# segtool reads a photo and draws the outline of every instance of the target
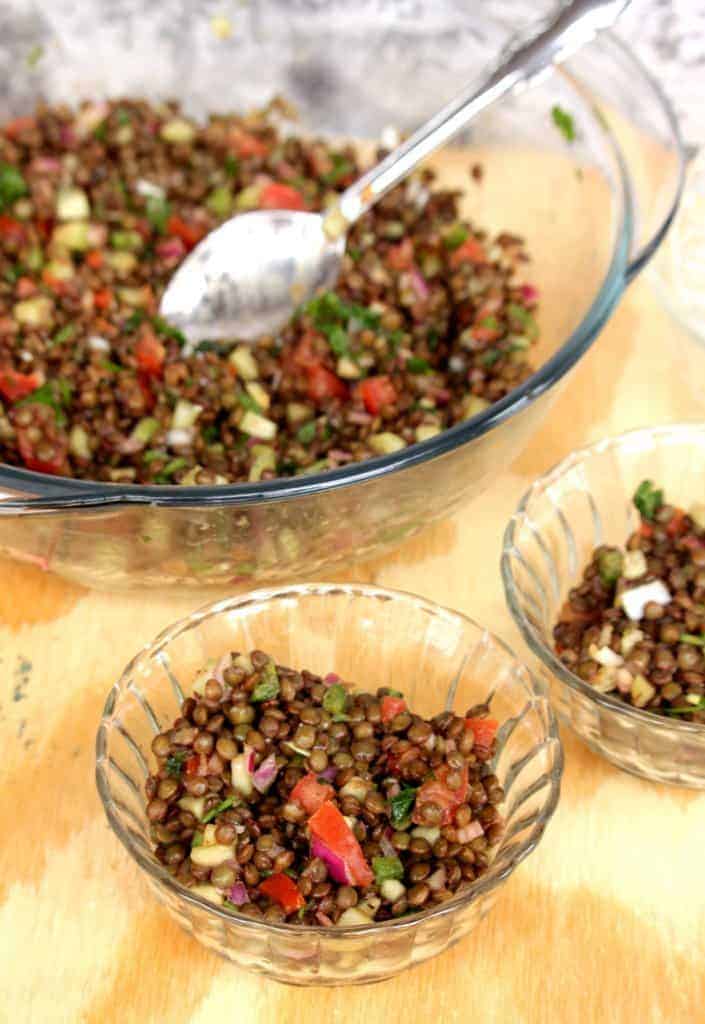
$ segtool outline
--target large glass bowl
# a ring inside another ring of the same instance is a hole
[[[132,660],[108,696],[97,739],[97,784],[110,825],[172,916],[199,941],[240,966],[291,983],[303,985],[342,985],[382,980],[439,953],[465,936],[491,908],[500,886],[538,843],[558,801],[563,758],[556,725],[544,688],[503,643],[464,616],[408,594],[368,586],[313,584],[257,592],[209,605],[166,630]],[[420,914],[372,926],[329,928],[271,924],[217,908],[177,884],[151,852],[144,793],[153,736],[175,719],[199,669],[228,650],[249,650],[257,647],[271,653],[277,661],[323,674],[333,670],[367,690],[386,685],[401,686],[412,708],[427,717],[447,708],[463,715],[469,707],[485,701],[501,724],[493,769],[506,791],[502,812],[507,827],[488,871],[456,898]]]
[[[556,395],[556,386],[595,339],[629,281],[657,247],[678,204],[683,155],[671,108],[642,65],[609,33],[531,89],[502,100],[478,120],[445,164],[445,179],[467,192],[466,212],[484,227],[523,234],[534,260],[528,272],[541,291],[541,340],[535,355],[536,374],[496,405],[434,438],[396,453],[314,476],[217,487],[124,486],[55,478],[5,466],[0,472],[0,550],[85,583],[106,586],[222,583],[308,573],[334,561],[375,554],[451,511],[520,453]],[[130,0],[38,3],[0,0],[0,118],[29,111],[38,97],[70,102],[84,96],[131,94],[179,98],[193,115],[212,109],[247,108],[281,91],[299,105],[302,129],[366,139],[378,138],[386,126],[409,130],[484,71],[517,29],[513,5],[503,2],[472,5],[453,0],[367,2],[264,0],[229,7],[231,22],[214,30],[204,6],[171,0],[145,7]],[[556,104],[572,114],[579,137],[571,144],[564,139],[550,116]],[[477,160],[486,165],[483,183],[472,182],[467,170]]]
[[[570,589],[577,583],[595,547],[604,544],[622,546],[639,523],[631,498],[642,479],[651,479],[664,489],[669,501],[687,508],[702,498],[702,482],[705,477],[705,425],[685,424],[632,431],[573,453],[532,485],[506,529],[502,560],[502,572],[508,605],[529,647],[536,656],[538,671],[549,684],[557,714],[589,747],[620,768],[650,780],[705,789],[705,727],[637,709],[608,694],[601,694],[573,673],[560,660],[553,649],[552,628]]]

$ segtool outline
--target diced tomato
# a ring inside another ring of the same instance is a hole
[[[391,379],[387,376],[378,376],[365,379],[359,384],[358,390],[367,411],[373,415],[377,415],[385,406],[394,404],[398,396]]]
[[[294,912],[305,906],[305,900],[296,883],[287,875],[280,872],[271,875],[259,884],[260,891],[281,907],[287,915]]]
[[[643,519],[639,527],[638,532],[642,537],[649,539],[653,537],[654,531],[653,526]]]
[[[311,365],[306,370],[308,385],[308,394],[310,399],[315,402],[320,402],[336,398],[343,400],[348,397],[348,390],[346,384],[331,371],[320,365]]]
[[[302,336],[293,350],[291,357],[292,363],[297,367],[305,369],[312,366],[316,366],[320,364],[321,358],[315,349],[314,344],[319,335],[312,331],[307,331]]]
[[[98,250],[92,250],[86,254],[85,261],[88,266],[93,269],[100,269],[103,265],[104,259],[102,251]]]
[[[265,142],[254,135],[238,127],[234,127],[230,134],[230,145],[238,157],[244,158],[253,157],[263,157],[268,153],[269,147]]]
[[[26,468],[33,471],[55,475],[64,472],[66,468],[66,444],[54,444],[54,456],[49,459],[41,459],[36,456],[34,443],[29,438],[26,430],[18,430],[18,447],[24,464]]]
[[[27,374],[21,373],[10,368],[0,369],[0,392],[9,402],[14,402],[23,398],[35,391],[42,383],[42,376],[37,371]]]
[[[53,233],[54,225],[54,220],[51,218],[38,218],[35,222],[35,226],[39,235],[44,241],[48,241]]]
[[[184,220],[176,215],[172,215],[167,222],[167,234],[180,238],[188,250],[191,249],[204,237],[205,231],[199,226],[186,223]]]
[[[185,771],[186,775],[194,775],[201,774],[199,770],[201,762],[201,755],[194,754],[185,761]]]
[[[156,397],[152,389],[150,382],[151,378],[147,375],[143,373],[138,373],[138,383],[143,396],[146,411],[151,411],[154,407],[156,403]]]
[[[29,130],[33,129],[36,124],[36,119],[32,116],[22,116],[8,122],[4,126],[4,131],[6,136],[11,139],[15,139]]]
[[[397,245],[393,246],[388,250],[386,258],[389,266],[396,270],[401,271],[410,269],[414,259],[414,252],[413,243],[410,238],[405,238],[402,242]]]
[[[19,246],[23,244],[26,238],[26,232],[22,223],[14,218],[5,214],[0,214],[0,239],[15,246]]]
[[[481,264],[487,261],[485,250],[481,243],[473,238],[469,238],[452,253],[450,260],[451,266],[455,267],[463,263],[468,262],[475,264]]]
[[[302,194],[292,186],[275,182],[271,182],[262,189],[259,201],[259,208],[274,210],[305,210],[305,205]]]
[[[460,786],[455,789],[448,786],[446,780],[451,768],[445,764],[434,770],[433,775],[418,789],[412,820],[417,824],[424,824],[425,820],[421,809],[425,803],[431,802],[441,807],[441,814],[440,825],[445,826],[451,824],[454,819],[455,810],[465,801],[469,789],[467,764],[463,768],[461,774],[462,778]]]
[[[308,773],[296,783],[290,794],[290,800],[299,804],[309,816],[315,813],[322,804],[333,797],[334,791],[330,785],[319,783],[317,776],[313,773]]]
[[[404,698],[387,695],[381,699],[380,706],[381,719],[383,723],[389,722],[398,714],[406,710],[407,706]]]
[[[681,544],[691,551],[701,551],[705,549],[705,541],[693,534],[689,534],[681,539]]]
[[[140,372],[148,377],[161,377],[166,354],[165,348],[151,328],[146,324],[142,326],[134,351]]]
[[[19,299],[24,299],[29,297],[35,293],[37,289],[37,285],[33,279],[29,277],[23,276],[18,279],[16,286],[16,293]]]
[[[106,287],[95,291],[93,297],[95,306],[99,309],[103,310],[107,309],[112,305],[113,299],[113,294],[112,289]]]
[[[343,861],[355,885],[368,886],[373,882],[374,876],[367,863],[361,848],[354,834],[338,809],[331,801],[324,802],[309,820],[308,824],[311,834],[321,840],[336,857]]]
[[[495,720],[490,718],[478,717],[480,718],[467,718],[465,721],[465,729],[473,732],[475,740],[475,748],[483,752],[489,752],[496,735],[499,723]]]
[[[45,267],[41,273],[42,282],[47,285],[51,290],[57,294],[62,295],[66,293],[69,288],[69,283],[66,279],[59,278],[54,275]]]
[[[677,508],[666,526],[666,532],[670,537],[675,538],[685,531],[685,512],[681,509]]]
[[[477,324],[471,328],[472,337],[476,340],[482,342],[490,342],[501,337],[502,331],[498,328],[489,327],[481,324]]]

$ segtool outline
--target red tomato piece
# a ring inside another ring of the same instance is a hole
[[[321,359],[315,349],[315,341],[319,337],[314,331],[306,331],[297,343],[291,355],[291,360],[294,365],[301,368],[306,369],[310,367],[320,365]]]
[[[156,398],[150,384],[151,378],[147,375],[139,372],[138,377],[138,383],[143,396],[146,410],[151,411],[154,407],[156,403]]]
[[[93,269],[100,269],[103,265],[104,260],[103,253],[99,250],[92,250],[87,253],[85,259],[86,264]]]
[[[642,521],[639,527],[638,532],[641,536],[647,539],[653,537],[654,531],[653,526],[649,523],[645,521]]]
[[[287,875],[283,873],[274,873],[260,883],[259,890],[280,906],[287,915],[301,909],[305,904],[304,898],[295,882]]]
[[[7,137],[11,139],[15,139],[29,130],[33,129],[37,123],[33,116],[23,116],[7,122],[4,127],[4,131]]]
[[[386,695],[381,699],[380,706],[381,719],[383,723],[390,721],[398,714],[406,710],[407,706],[405,700],[400,697]]]
[[[264,157],[268,152],[269,148],[268,144],[256,136],[240,128],[235,127],[230,134],[230,145],[238,156],[244,159],[250,157]]]
[[[27,469],[38,472],[55,475],[60,474],[66,470],[66,444],[55,444],[54,453],[50,459],[41,459],[37,457],[33,442],[29,439],[25,430],[20,430],[18,434],[18,447],[24,464]]]
[[[185,771],[186,775],[196,775],[200,774],[201,756],[196,754],[194,754],[185,761]]]
[[[35,391],[42,383],[41,375],[37,372],[23,374],[11,368],[0,369],[0,392],[8,401],[13,402],[23,398]]]
[[[22,245],[26,238],[26,232],[22,223],[14,218],[5,214],[0,214],[0,239],[4,242],[17,246]]]
[[[315,402],[323,402],[327,400],[337,398],[343,400],[348,397],[348,389],[344,382],[331,371],[320,365],[312,365],[307,368],[306,372],[308,384],[308,394],[310,399]]]
[[[475,748],[486,753],[491,749],[499,724],[495,719],[481,717],[479,718],[467,718],[465,721],[465,729],[473,732],[475,739]]]
[[[16,293],[19,299],[24,299],[29,297],[35,293],[37,289],[37,286],[33,279],[29,277],[23,276],[18,279],[16,287]]]
[[[413,263],[414,257],[413,241],[409,238],[405,238],[402,242],[397,245],[393,246],[388,250],[386,259],[391,268],[400,271],[410,269]]]
[[[359,384],[358,390],[367,411],[373,415],[377,415],[384,407],[395,403],[398,396],[393,384],[388,376],[378,376],[365,379]]]
[[[167,234],[180,238],[188,250],[191,249],[201,240],[205,233],[203,229],[195,225],[189,224],[176,215],[171,215],[167,223]]]
[[[94,292],[94,304],[98,309],[105,310],[111,306],[113,299],[113,291],[109,288],[102,288]]]
[[[135,346],[135,355],[140,372],[148,377],[161,377],[166,354],[166,349],[148,325],[143,325],[140,335]]]
[[[677,508],[666,526],[666,532],[670,537],[675,538],[685,531],[685,512],[681,509]]]
[[[358,841],[339,810],[330,800],[320,806],[308,823],[311,834],[321,840],[335,856],[344,862],[355,885],[368,886],[373,882],[374,876],[367,863]]]
[[[299,804],[309,816],[315,813],[322,804],[334,796],[334,789],[329,785],[319,783],[317,776],[313,773],[309,773],[300,779],[291,792],[289,799]]]
[[[454,267],[466,262],[477,264],[485,263],[487,259],[484,247],[475,238],[469,238],[452,253],[450,260],[450,264]]]
[[[455,811],[466,799],[469,787],[468,782],[468,769],[466,764],[463,769],[461,785],[455,789],[448,786],[446,780],[451,769],[445,764],[434,770],[432,777],[425,781],[419,789],[417,795],[412,820],[417,824],[424,824],[422,809],[424,803],[433,802],[441,808],[441,814],[440,825],[445,826],[451,824],[454,819]]]
[[[264,209],[276,210],[280,209],[287,210],[305,210],[305,204],[302,194],[295,188],[289,185],[273,182],[266,185],[262,190],[259,202],[259,208]]]

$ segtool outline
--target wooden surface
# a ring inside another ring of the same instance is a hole
[[[334,990],[294,989],[240,972],[190,940],[154,901],[135,866],[108,829],[93,782],[94,734],[105,695],[129,656],[166,624],[214,595],[200,593],[115,595],[91,593],[30,568],[3,562],[0,595],[0,740],[0,1021],[105,1024],[212,1024],[226,1020],[246,1024],[281,1024],[481,1021],[485,1024],[694,1024],[705,1019],[705,881],[705,795],[648,784],[613,769],[564,732],[566,767],[561,804],[539,848],[512,877],[485,923],[457,947],[411,972],[377,986]],[[660,310],[643,279],[628,292],[612,320],[560,395],[550,418],[528,450],[491,491],[382,562],[361,565],[338,575],[413,590],[472,614],[520,649],[520,641],[504,605],[497,567],[504,524],[531,479],[576,445],[633,426],[698,417],[702,410],[677,362],[690,343]],[[696,363],[702,380],[705,355]]]

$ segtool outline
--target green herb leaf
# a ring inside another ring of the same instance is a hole
[[[705,647],[705,636],[694,635],[694,634],[683,633],[679,638],[679,642],[689,644],[696,646]]]
[[[121,107],[117,109],[116,114],[117,123],[121,126],[131,124],[132,119],[129,111],[125,107]]]
[[[663,503],[663,491],[654,487],[652,481],[648,480],[644,480],[640,484],[634,494],[633,498],[633,502],[643,519],[651,520]]]
[[[603,583],[607,586],[614,584],[622,573],[623,559],[621,552],[616,549],[609,549],[600,553],[598,560],[598,572]]]
[[[55,334],[51,340],[51,345],[60,344],[71,339],[74,335],[76,331],[76,326],[73,324],[67,324]]]
[[[183,770],[183,766],[188,757],[188,753],[185,751],[180,751],[169,756],[166,763],[166,770],[169,775],[178,779],[181,775]]]
[[[142,460],[144,464],[150,464],[155,461],[161,459],[167,459],[167,453],[162,450],[149,450],[143,453]]]
[[[342,684],[338,683],[328,687],[323,698],[322,705],[324,709],[333,716],[345,714],[348,702],[348,692]]]
[[[307,905],[303,905],[305,906],[300,907],[297,912],[297,916],[298,920],[302,920],[307,910]]]
[[[416,799],[417,791],[417,787],[405,787],[395,796],[389,800],[390,812],[389,816],[392,825],[398,827],[405,823],[410,816]]]
[[[273,699],[279,695],[280,689],[279,680],[274,663],[269,660],[261,671],[261,676],[260,680],[254,689],[250,697],[250,702],[262,702]]]
[[[195,832],[191,844],[191,850],[202,845],[204,840],[203,832]]]
[[[300,443],[305,444],[310,444],[314,439],[316,435],[316,423],[312,420],[302,425],[297,432],[296,436]]]
[[[103,120],[93,131],[93,135],[96,140],[103,142],[107,140],[107,134],[108,128],[106,120]]]
[[[432,352],[437,349],[440,339],[439,332],[433,328],[428,331],[427,338],[427,343]]]
[[[171,214],[171,207],[168,201],[164,197],[154,196],[148,196],[145,208],[146,216],[150,223],[159,234],[165,234],[167,223]]]
[[[489,367],[495,364],[501,357],[501,352],[496,349],[490,349],[482,354],[479,359],[479,361],[484,367]]]
[[[372,857],[372,867],[377,885],[381,885],[385,881],[389,879],[401,880],[404,875],[404,870],[400,859],[395,856]]]
[[[666,714],[673,715],[689,714],[695,712],[705,711],[705,697],[701,697],[698,704],[691,704],[687,706],[682,706],[675,708],[665,708]]]
[[[469,237],[469,230],[463,224],[457,223],[447,232],[443,236],[443,242],[446,248],[452,251],[460,247]]]
[[[390,687],[383,687],[383,695],[386,696],[401,698],[403,697],[403,693],[397,690]]]
[[[21,265],[17,264],[8,268],[4,273],[3,276],[6,281],[11,284],[15,283],[23,276],[24,270]]]
[[[424,374],[432,372],[432,368],[427,360],[419,357],[409,357],[406,362],[406,368],[410,373],[419,374]]]
[[[207,444],[211,444],[217,441],[220,435],[219,427],[215,424],[210,424],[202,429],[201,434],[203,439]]]
[[[110,372],[117,373],[122,371],[124,367],[111,360],[107,359],[101,361],[100,365],[105,369],[109,370]]]
[[[183,457],[177,457],[170,460],[164,467],[159,474],[155,476],[155,483],[163,483],[167,482],[181,469],[187,466],[187,460]]]
[[[68,422],[64,409],[70,405],[73,386],[69,381],[61,379],[54,379],[46,382],[29,395],[19,401],[15,405],[34,404],[43,404],[51,407],[54,411],[57,425],[63,426]]]
[[[126,319],[123,325],[123,329],[128,332],[133,332],[143,323],[146,318],[145,312],[141,309],[137,309]]]
[[[529,311],[522,306],[516,303],[508,303],[506,307],[506,313],[509,319],[519,324],[524,334],[532,341],[537,339],[539,331],[538,326],[534,317]]]
[[[564,137],[570,144],[576,140],[576,131],[573,116],[558,105],[554,105],[551,109],[551,116],[554,124]]]
[[[326,326],[324,330],[330,346],[334,353],[340,356],[347,354],[349,350],[349,346],[348,337],[344,329],[338,325]]]
[[[232,154],[227,154],[224,161],[224,166],[225,170],[230,176],[234,177],[238,174],[239,168],[239,162]]]
[[[354,262],[358,262],[360,259],[362,254],[360,249],[356,247],[352,246],[348,246],[346,250],[347,254],[352,260]]]
[[[152,324],[159,335],[177,340],[179,344],[184,345],[186,341],[185,335],[178,329],[170,324],[166,320],[159,316],[152,316]]]
[[[11,164],[4,162],[0,162],[0,208],[4,208],[10,205],[16,200],[27,194],[28,188],[22,175],[18,168]]]
[[[234,797],[229,796],[216,806],[209,811],[202,819],[202,823],[206,824],[213,820],[216,816],[234,805]]]
[[[249,393],[242,391],[237,394],[237,399],[240,405],[246,410],[260,414],[263,412],[262,408],[259,404]]]
[[[337,184],[340,180],[348,176],[354,172],[354,166],[351,161],[342,155],[343,154],[331,154],[333,166],[330,171],[322,175],[322,179],[325,184],[333,185]]]

